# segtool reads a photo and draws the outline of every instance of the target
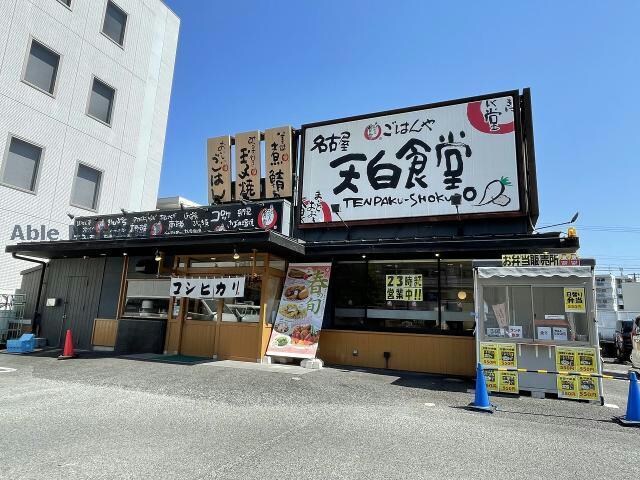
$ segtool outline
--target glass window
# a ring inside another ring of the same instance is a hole
[[[94,118],[107,124],[111,125],[113,106],[115,95],[115,90],[96,78],[94,78],[90,95],[88,109],[87,113]]]
[[[483,289],[483,302],[484,324],[485,330],[484,335],[487,337],[503,337],[508,329],[509,321],[507,298],[507,287],[499,286],[485,286]]]
[[[53,94],[54,92],[56,78],[60,59],[59,55],[35,40],[32,40],[28,58],[24,74],[24,81],[33,86],[48,93]]]
[[[217,304],[218,300],[210,299],[196,299],[188,298],[186,302],[186,312],[185,319],[190,320],[195,320],[212,321],[216,320],[217,314]]]
[[[576,312],[565,312],[564,293],[564,287],[533,287],[533,306],[536,331],[536,338],[540,339],[553,340],[554,342],[573,341],[579,341],[584,342],[588,341],[588,326],[586,313]]]
[[[38,170],[42,155],[42,148],[16,138],[11,137],[7,156],[2,169],[2,182],[9,185],[28,191],[35,191],[36,181]]]
[[[169,298],[153,298],[131,297],[127,297],[123,314],[124,317],[135,318],[167,318],[169,305]]]
[[[330,282],[333,282],[333,303],[335,308],[334,325],[347,328],[361,328],[365,326],[366,322],[365,310],[367,302],[367,264],[364,262],[342,262],[336,264],[332,267],[331,278]]]
[[[222,317],[222,321],[231,321],[256,323],[260,321],[260,309],[261,287],[262,282],[260,277],[252,278],[246,277],[244,295],[240,297],[222,299],[224,300]]]
[[[474,293],[473,270],[470,262],[453,262],[443,261],[441,264],[441,284],[442,326],[443,330],[458,331],[467,331],[472,332],[475,324],[474,311]]]
[[[101,172],[85,165],[79,163],[76,177],[73,188],[71,205],[94,210],[97,209],[98,199],[101,181]]]
[[[368,325],[387,329],[428,330],[439,329],[438,318],[438,267],[436,262],[395,261],[389,262],[381,262],[373,261],[368,263],[368,283],[366,290],[368,298],[366,315]]]
[[[102,30],[102,32],[115,42],[122,46],[124,41],[125,31],[127,19],[127,14],[113,2],[108,0]]]

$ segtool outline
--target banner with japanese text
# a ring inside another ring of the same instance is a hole
[[[231,187],[232,183],[231,174],[232,170],[231,165],[231,137],[228,135],[220,137],[207,139],[207,157],[208,179],[208,203],[211,204],[223,202],[229,202],[231,199]]]
[[[171,277],[169,296],[201,299],[231,298],[244,296],[245,280],[245,276],[240,277],[210,278],[191,278]]]
[[[331,263],[317,263],[305,264],[301,263],[289,265],[277,314],[267,349],[267,355],[296,358],[314,358],[318,347],[318,343],[323,320],[331,269]]]
[[[335,222],[397,220],[401,219],[510,212],[521,210],[516,130],[519,95],[514,92],[494,97],[480,97],[474,101],[462,101],[440,106],[409,109],[303,126],[303,157],[300,223],[302,227]]]
[[[285,126],[276,128],[266,129],[264,134],[265,152],[265,198],[275,198],[290,197],[293,191],[292,184],[292,170],[294,158],[293,149],[293,131],[291,126]]]
[[[235,200],[248,199],[248,200],[261,198],[261,187],[260,183],[261,175],[261,135],[260,131],[253,131],[249,132],[235,134],[235,153],[236,175]]]

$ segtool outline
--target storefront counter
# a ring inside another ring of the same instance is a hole
[[[391,369],[451,375],[470,376],[475,375],[475,341],[474,337],[403,333],[322,329],[317,356],[329,364]],[[383,352],[389,352],[388,366]]]

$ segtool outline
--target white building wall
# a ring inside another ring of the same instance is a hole
[[[12,290],[20,285],[19,272],[32,264],[13,259],[4,252],[5,246],[20,240],[10,240],[16,225],[21,225],[24,235],[28,225],[59,229],[62,238],[68,238],[69,213],[78,216],[117,212],[121,207],[130,210],[151,210],[155,208],[159,182],[180,20],[159,0],[113,0],[128,16],[123,48],[101,33],[107,0],[72,0],[71,10],[57,0],[0,0],[0,171],[6,155],[10,134],[43,147],[35,194],[0,185],[0,291]],[[54,96],[48,95],[21,81],[31,37],[61,55]],[[97,212],[70,206],[72,188],[78,161],[103,171]],[[117,89],[111,125],[107,126],[85,114],[93,76]]]

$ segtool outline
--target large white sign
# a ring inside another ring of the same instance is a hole
[[[215,298],[231,298],[244,296],[245,277],[211,278],[200,279],[190,278],[182,278],[172,277],[170,287],[170,296],[180,297],[210,299]]]
[[[302,198],[300,219],[302,225],[331,222],[394,219],[520,211],[516,146],[517,97],[513,95],[323,125],[304,125],[303,173]]]

